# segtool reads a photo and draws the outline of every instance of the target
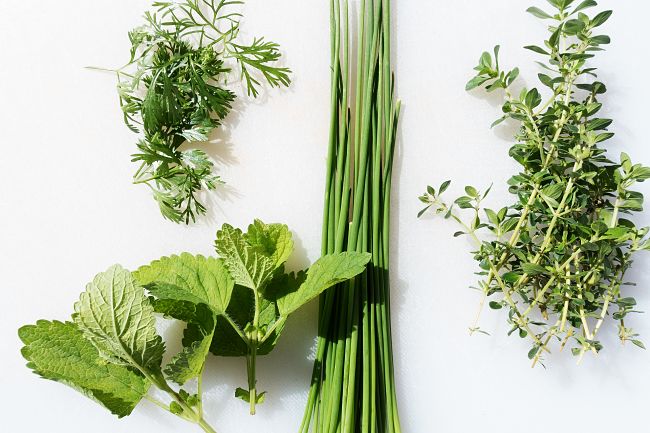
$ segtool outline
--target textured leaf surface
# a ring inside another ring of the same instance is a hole
[[[162,299],[174,299],[180,301],[187,301],[195,304],[202,303],[206,304],[217,314],[222,314],[228,306],[234,283],[222,260],[214,258],[209,258],[199,255],[195,256],[184,252],[179,256],[164,257],[138,269],[134,274],[135,279],[144,286],[156,297]]]
[[[82,332],[95,346],[103,356],[112,362],[131,366],[155,374],[159,373],[164,347],[161,337],[156,333],[154,310],[144,292],[144,288],[136,284],[130,272],[116,264],[103,273],[98,274],[81,295],[79,300],[75,305],[75,321]]]
[[[294,246],[291,233],[287,226],[282,224],[264,224],[261,220],[256,220],[249,227],[245,236],[246,240],[249,244],[265,255],[271,257],[276,268],[286,262],[293,252]]]
[[[212,342],[215,326],[215,316],[211,315],[208,320],[202,323],[189,323],[184,333],[183,344],[183,349],[176,355],[172,359],[164,368],[164,373],[172,380],[180,385],[184,385],[187,381],[199,376],[201,373]]]
[[[35,325],[29,325],[19,329],[19,336],[25,345],[22,350],[23,356],[29,361],[27,366],[43,378],[66,384],[99,403],[119,417],[128,416],[147,392],[149,383],[144,377],[122,366],[106,363],[93,344],[88,341],[74,323],[40,321]]]
[[[272,277],[276,267],[274,259],[260,251],[260,248],[252,246],[248,243],[245,236],[240,229],[236,229],[225,223],[222,228],[217,234],[216,247],[217,251],[225,261],[226,266],[236,283],[240,285],[256,291],[261,289]]]
[[[200,375],[211,346],[216,322],[216,313],[206,304],[189,292],[180,289],[182,297],[173,286],[160,285],[156,282],[156,289],[151,291],[158,296],[170,295],[170,299],[160,298],[152,298],[152,303],[156,312],[187,323],[182,342],[183,349],[173,357],[163,370],[166,376],[180,385]]]
[[[277,304],[281,315],[285,317],[316,297],[325,290],[334,285],[354,277],[364,271],[371,257],[368,253],[346,252],[342,253],[324,256],[320,259],[308,270],[306,279],[296,291],[290,292],[278,298]]]

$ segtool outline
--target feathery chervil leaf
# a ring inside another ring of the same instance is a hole
[[[371,257],[370,253],[344,252],[325,256],[321,258],[308,270],[306,279],[297,290],[286,294],[278,299],[277,302],[280,314],[285,317],[292,313],[330,287],[354,277],[363,272]]]
[[[128,416],[146,394],[150,384],[143,376],[125,367],[107,363],[103,360],[98,351],[85,337],[74,323],[42,320],[33,325],[23,326],[19,331],[19,336],[25,345],[22,349],[23,356],[29,361],[27,366],[43,378],[66,384],[99,403],[119,417]]]
[[[164,348],[164,344],[155,327],[154,310],[144,292],[144,288],[136,284],[130,272],[118,265],[114,265],[105,272],[98,274],[81,295],[79,300],[75,305],[75,322],[86,338],[93,343],[103,357],[114,363],[131,366],[141,371],[153,374],[159,374]]]
[[[185,301],[195,304],[204,303],[217,314],[223,314],[229,305],[234,283],[222,260],[214,258],[207,258],[200,255],[194,256],[188,253],[184,253],[179,256],[164,257],[138,269],[133,274],[137,282],[147,288],[157,299]]]
[[[245,236],[240,229],[236,229],[225,223],[220,231],[217,232],[216,249],[224,260],[227,267],[236,284],[244,286],[256,291],[260,290],[272,278],[275,268],[275,260],[271,257],[264,254],[257,248],[250,245],[247,241]]]

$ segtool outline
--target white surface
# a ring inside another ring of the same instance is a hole
[[[237,128],[212,153],[223,160],[220,170],[230,185],[214,197],[211,216],[189,229],[163,221],[146,188],[129,184],[134,167],[129,161],[136,137],[122,125],[112,76],[82,69],[87,65],[116,66],[124,62],[128,49],[127,30],[136,25],[149,0],[39,1],[0,2],[0,36],[3,65],[0,69],[0,122],[4,154],[0,162],[0,222],[3,307],[0,317],[3,431],[87,433],[199,431],[144,402],[127,420],[116,420],[102,408],[62,385],[37,379],[24,366],[15,329],[40,318],[66,319],[79,293],[94,274],[117,262],[132,268],[164,255],[181,251],[210,254],[216,226],[226,221],[243,227],[255,217],[288,223],[298,241],[296,267],[318,258],[329,102],[328,1],[249,0],[246,9],[245,34],[265,35],[281,44],[296,81],[288,91],[271,91],[263,102],[240,101],[241,116],[227,123]],[[608,327],[603,354],[576,367],[570,353],[557,354],[548,361],[548,369],[530,369],[526,355],[528,344],[507,336],[503,312],[487,312],[482,325],[494,336],[468,337],[467,330],[479,301],[476,293],[466,288],[475,281],[469,243],[450,237],[455,229],[450,223],[414,219],[420,206],[416,199],[426,184],[455,179],[455,193],[463,184],[495,185],[492,204],[507,200],[505,182],[516,167],[507,157],[509,131],[505,128],[490,132],[489,125],[498,114],[493,102],[465,93],[463,88],[481,51],[501,42],[503,64],[521,66],[528,84],[534,82],[533,54],[520,48],[545,36],[542,25],[523,11],[533,1],[395,1],[397,91],[405,104],[395,187],[393,270],[395,348],[403,431],[427,433],[589,431],[632,432],[649,425],[650,354],[632,347],[621,348]],[[309,357],[315,331],[316,306],[312,305],[292,318],[275,353],[259,361],[259,384],[270,393],[256,417],[247,416],[246,405],[231,397],[235,387],[245,384],[244,360],[211,359],[207,373],[207,413],[220,433],[295,432],[300,421],[311,369]],[[615,153],[625,149],[637,160],[650,163],[647,135],[649,89],[646,37],[642,36],[650,9],[646,1],[601,1],[617,12],[605,29],[613,38],[613,46],[596,61],[610,90],[605,99],[606,113],[614,117],[617,139],[610,145]],[[633,273],[641,309],[650,309],[649,256],[640,258]],[[650,319],[647,315],[631,318],[630,323],[650,343]],[[178,336],[176,327],[165,335]]]

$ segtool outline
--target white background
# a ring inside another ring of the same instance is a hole
[[[127,30],[138,25],[149,0],[1,1],[0,6],[0,121],[3,151],[0,163],[1,368],[3,432],[166,432],[199,431],[145,402],[126,420],[117,420],[96,404],[60,384],[39,380],[24,367],[16,328],[41,318],[65,320],[85,283],[116,261],[132,269],[160,256],[183,251],[211,254],[215,230],[223,221],[244,227],[255,217],[289,224],[298,246],[291,266],[304,266],[318,257],[329,109],[329,52],[328,1],[248,0],[244,36],[263,35],[282,44],[286,62],[296,74],[289,90],[268,92],[259,102],[243,98],[209,152],[220,161],[219,170],[229,185],[214,195],[209,217],[188,228],[163,221],[146,188],[129,183],[135,167],[129,161],[136,137],[123,125],[111,75],[85,70],[84,65],[120,66],[128,56]],[[542,0],[444,1],[396,0],[394,21],[398,94],[404,102],[395,184],[392,264],[395,350],[403,432],[420,433],[591,431],[636,431],[649,425],[650,354],[631,346],[621,347],[611,326],[603,335],[605,348],[597,359],[589,355],[579,368],[569,353],[555,353],[547,361],[547,369],[529,367],[527,342],[507,337],[504,313],[487,311],[481,326],[493,336],[467,336],[479,296],[468,288],[476,280],[468,241],[451,238],[456,226],[433,219],[417,220],[418,196],[427,184],[455,180],[450,196],[461,191],[461,185],[495,186],[490,203],[496,207],[509,201],[504,183],[517,167],[507,156],[512,128],[505,126],[491,131],[488,126],[498,115],[497,99],[465,93],[464,86],[481,51],[501,42],[503,64],[521,67],[526,84],[536,83],[535,55],[520,48],[540,41],[546,31],[541,23],[523,11],[532,3],[544,7]],[[296,432],[302,415],[311,368],[311,355],[317,312],[313,304],[292,318],[275,353],[259,361],[259,384],[270,393],[255,418],[247,415],[247,405],[231,397],[235,387],[245,385],[245,365],[243,359],[210,359],[207,375],[207,413],[219,433]],[[605,113],[615,119],[611,152],[628,151],[634,159],[650,164],[648,143],[647,23],[650,7],[646,1],[602,1],[603,6],[615,8],[615,15],[605,27],[614,44],[595,62],[609,88]],[[650,309],[649,256],[641,256],[631,276],[640,285],[630,289],[643,309]],[[650,317],[641,314],[628,321],[650,343]],[[164,335],[176,341],[180,330],[173,326]],[[648,214],[640,222],[650,224]]]

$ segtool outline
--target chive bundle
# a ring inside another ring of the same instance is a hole
[[[400,108],[400,102],[395,100],[390,47],[390,0],[361,0],[357,44],[356,84],[352,84],[350,54],[349,0],[331,0],[331,47],[332,75],[331,118],[322,240],[322,254],[346,251],[371,252],[372,261],[365,273],[328,291],[321,299],[318,346],[308,401],[300,432],[335,433],[400,432],[394,380],[390,322],[389,253],[390,203],[392,167]],[[352,108],[352,89],[356,89]]]

